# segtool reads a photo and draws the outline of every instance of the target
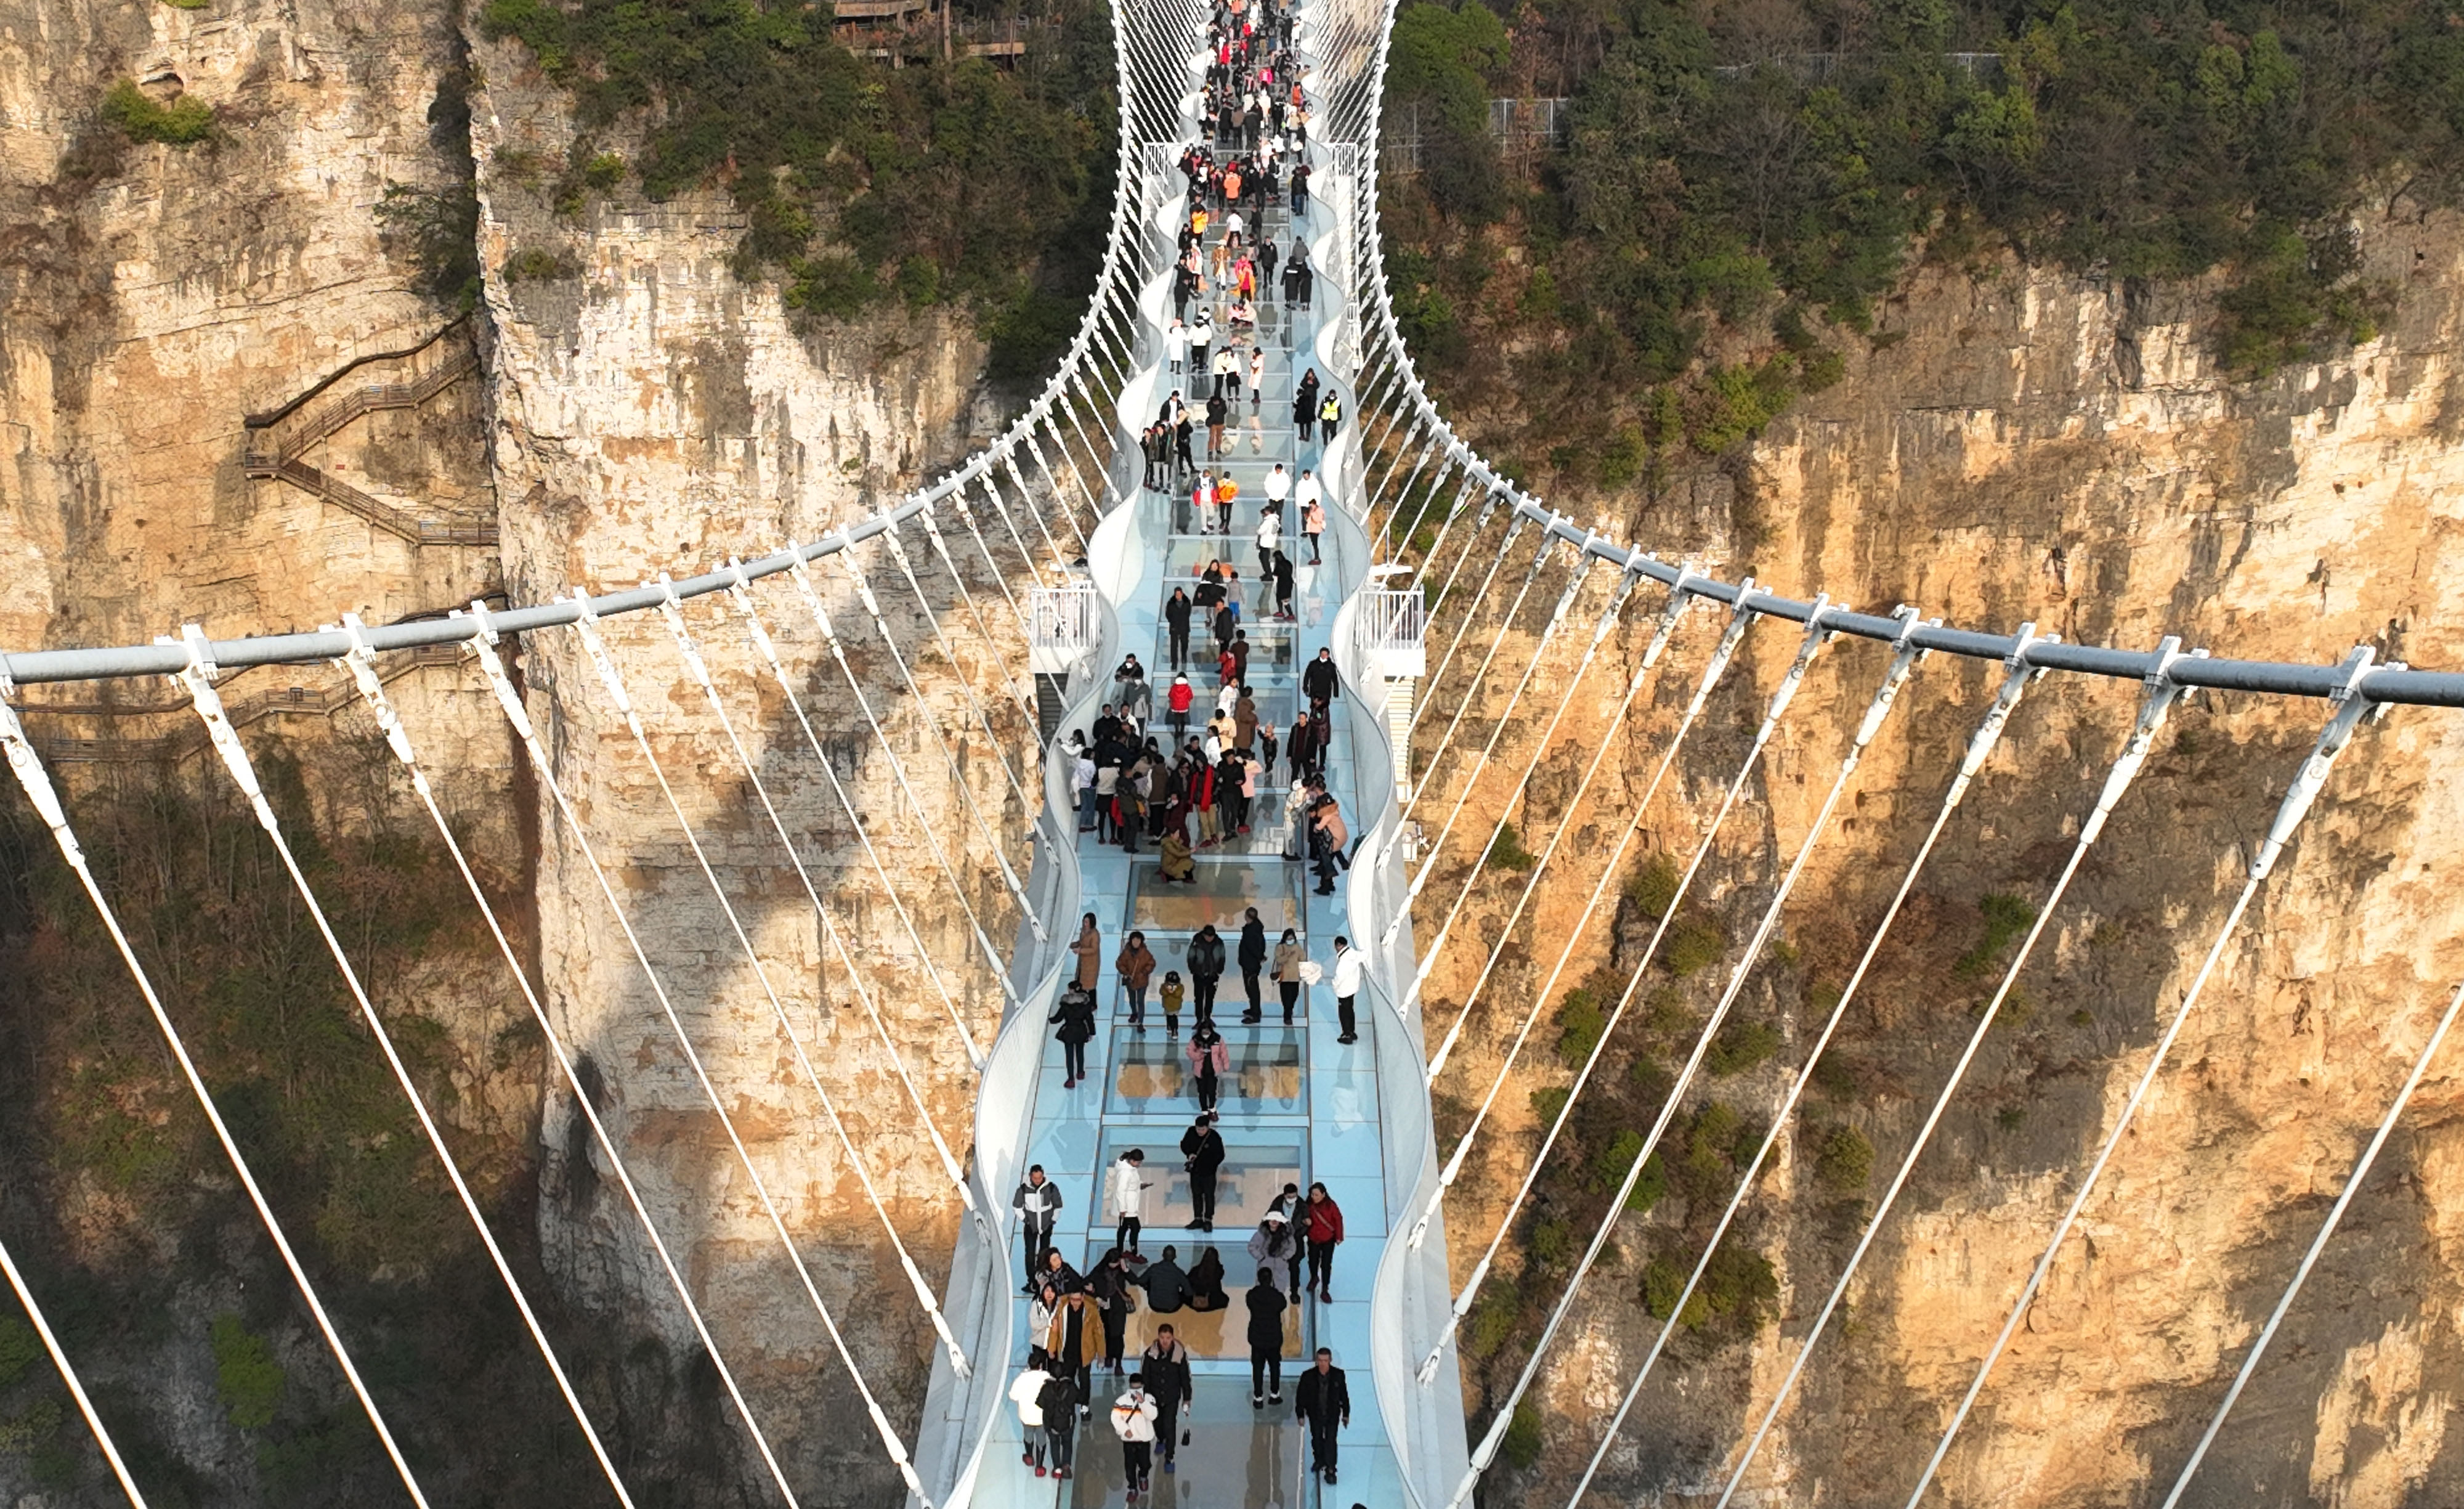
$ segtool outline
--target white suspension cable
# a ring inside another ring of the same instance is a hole
[[[878,537],[909,587],[937,648],[962,689],[978,726],[981,728],[1014,797],[1029,811],[1040,804],[1040,795],[1031,800],[1018,769],[1010,758],[1006,741],[1001,736],[962,662],[939,623],[939,617],[925,595],[898,530],[893,525]],[[937,528],[932,524],[929,514],[918,515],[935,553],[956,580],[960,593],[988,647],[993,641]],[[1036,716],[1031,688],[1002,676],[1002,691],[1033,729]],[[937,717],[931,717],[928,703],[919,710],[926,713],[936,738],[947,742]]]
[[[274,847],[462,1206],[609,1485],[628,1509],[633,1502],[534,1310],[506,1259],[383,1021],[297,861],[212,683],[218,674],[209,655],[209,645],[200,626],[184,624],[181,637],[190,663],[174,677],[187,691],[215,750]]]
[[[1859,1241],[1728,1480],[1721,1502],[1733,1496],[1837,1307],[1991,1028],[2054,911],[2116,805],[2142,769],[2149,747],[2186,689],[2161,669],[2146,684],[2134,728],[2116,761],[2055,885],[2020,944],[1873,1215],[1868,1218]],[[2158,650],[2162,666],[2181,657],[2178,639],[2166,638]],[[2005,695],[2013,695],[2006,674]]]
[[[1045,585],[1043,571],[1035,553],[1028,548],[1016,526],[994,480],[992,469],[988,467],[977,478],[981,484],[1033,585],[1040,587]],[[995,573],[1006,595],[1009,591],[1005,575],[995,566]],[[963,499],[964,488],[953,491],[954,503]],[[1047,531],[1045,538],[1049,546],[1049,536]],[[1039,516],[1037,522],[1040,528],[1043,522]],[[1053,552],[1057,558],[1058,551],[1056,547]],[[987,551],[987,562],[992,559]]]
[[[2174,1482],[2161,1509],[2176,1509],[2183,1495],[2322,1252],[2345,1213],[2464,1007],[2464,986],[2459,986],[2349,1176],[2334,1204],[2246,1357],[2192,1453]]]
[[[578,1070],[573,1054],[548,1013],[446,817],[379,676],[359,618],[345,613],[341,624],[354,647],[343,662],[397,760],[402,764],[482,917],[548,1046],[577,1107],[612,1172],[734,1406],[786,1503],[797,1503],[768,1440],[756,1420],[737,1380],[647,1207]]]
[[[940,738],[936,721],[935,743],[942,754],[964,809],[993,858],[1013,899],[1035,925],[1038,938],[1045,936],[1020,877],[1016,873],[996,831],[984,815],[963,769],[945,739]],[[919,709],[930,721],[928,701],[907,669],[906,659],[891,636],[886,618],[868,578],[849,551],[840,551],[835,558],[855,588],[860,600],[906,678]],[[919,803],[917,809],[919,821],[930,822]],[[1023,613],[1017,621],[1023,626],[1026,621]],[[882,741],[885,749],[890,748],[885,734]]]
[[[1431,843],[1402,904],[1406,907],[1416,899],[1436,868],[1438,855],[1487,767],[1502,738],[1558,631],[1562,628],[1575,599],[1591,572],[1591,561],[1587,554],[1578,553],[1564,589],[1544,625],[1505,708],[1493,724],[1480,752],[1461,785],[1454,803],[1436,838]],[[1501,822],[1467,871],[1466,891],[1495,847]],[[1429,776],[1414,792],[1415,798],[1426,791],[1437,774],[1437,759],[1433,757]],[[1573,695],[1571,685],[1556,704],[1560,713]],[[1431,954],[1442,943],[1445,928],[1428,947]],[[1479,687],[1487,668],[1485,661],[1481,674],[1475,676],[1472,686]],[[1464,701],[1456,712],[1458,721],[1469,699],[1468,688]],[[1449,739],[1441,739],[1437,755],[1443,755]],[[1412,804],[1407,802],[1404,814],[1408,818]],[[1499,642],[1507,624],[1502,623]],[[1623,581],[1630,586],[1630,574]],[[1551,731],[1556,726],[1552,718]],[[1448,738],[1454,729],[1450,723]]]
[[[1581,922],[1568,941],[1539,997],[1543,1002],[1568,963],[1581,931],[1617,875],[1627,849],[1641,831],[1643,818],[1716,685],[1727,667],[1744,633],[1755,615],[1744,605],[1752,588],[1751,577],[1740,590],[1728,623],[1706,663],[1696,688],[1643,792],[1586,905]],[[1468,1018],[1467,1009],[1458,1014],[1430,1061],[1429,1076],[1433,1083],[1459,1040]],[[1665,644],[1658,635],[1655,643]]]
[[[1903,631],[1885,677],[1856,733],[1836,779],[1730,977],[1714,1016],[1723,1017],[1755,966],[1785,905],[1870,744],[1906,680],[1925,653],[1911,647],[1906,634],[1918,625],[1914,609],[1903,609]],[[1570,1503],[1578,1502],[1701,1282],[1715,1253],[1790,1121],[1815,1064],[1841,1019],[1840,1004],[1836,1001],[1826,1025],[1792,1083],[1685,1284],[1669,1310],[1639,1372],[1624,1395]],[[1614,1227],[1623,1207],[1613,1204],[1603,1220],[1604,1231]],[[1629,1171],[1639,1181],[1639,1162]]]
[[[76,1369],[47,1320],[4,1242],[0,1244],[0,1276],[4,1276],[18,1300],[127,1499],[137,1509],[147,1509],[147,1502],[132,1477],[111,1433],[99,1416]]]
[[[1997,1337],[1983,1358],[1975,1376],[1908,1500],[1910,1509],[1920,1502],[1986,1383],[1992,1368],[2037,1294],[2051,1266],[2145,1099],[2250,904],[2308,811],[2362,718],[2381,706],[2357,694],[2356,686],[2375,656],[2369,647],[2360,647],[2345,661],[2345,682],[2337,708],[2281,803],[2270,831],[2248,868],[2247,880],[2095,1160],[2085,1174]]]
[[[803,733],[820,768],[858,839],[891,906],[915,952],[920,966],[936,990],[967,1054],[971,1068],[979,1075],[985,1065],[956,998],[899,895],[889,870],[821,743],[798,693],[778,654],[738,562],[728,563],[737,579],[728,593],[742,620],[746,635],[771,672]]]
[[[1670,899],[1666,911],[1570,1091],[1551,1134],[1551,1143],[1582,1093],[1650,967],[1661,942],[1726,819],[1816,654],[1834,635],[1820,626],[1826,602],[1818,599],[1789,672],[1784,675],[1752,743]],[[1475,1449],[1465,1474],[1449,1502],[1449,1509],[1462,1509],[1497,1450],[1520,1400],[1536,1378],[1550,1344],[1571,1309],[1581,1279],[1597,1257],[1615,1225],[1612,1218],[1590,1244],[1549,1318],[1497,1421]],[[1663,1101],[1626,1187],[1612,1201],[1613,1213],[1632,1195],[1631,1184],[1655,1150],[1715,1038],[1725,1017],[1726,1002],[1707,1018],[1688,1057]],[[1546,1143],[1517,1199],[1517,1210],[1550,1147]]]
[[[313,1284],[196,1067],[182,1037],[94,875],[58,795],[10,703],[0,699],[0,744],[22,789],[51,832],[118,950],[183,1076],[359,1404],[415,1506],[428,1509],[428,1501]]]
[[[847,1368],[884,1446],[911,1493],[929,1507],[930,1502],[903,1444],[874,1396],[824,1299],[773,1199],[720,1102],[663,988],[653,981],[654,989],[715,1108],[719,1108],[723,1124],[762,1206],[839,1357]],[[581,614],[573,625],[602,683],[644,757],[760,987],[782,1020],[785,1012],[754,948],[685,815],[596,627],[597,619],[585,591],[572,595]],[[474,603],[472,613],[487,629],[482,608]]]
[[[839,552],[838,563],[853,584],[862,606],[900,672],[904,682],[930,728],[966,810],[987,842],[1007,887],[1039,942],[1046,940],[1045,927],[1029,903],[1023,888],[976,802],[956,756],[929,713],[929,703],[888,626],[883,610],[867,578],[849,552]],[[929,812],[908,779],[905,766],[851,670],[841,660],[852,689],[901,789],[915,811],[932,849],[960,899],[994,971],[1006,975],[963,889],[933,832]],[[807,571],[800,561],[790,569],[824,637],[835,644],[836,636]]]
[[[824,936],[838,954],[847,976],[872,1025],[960,1202],[970,1214],[980,1217],[974,1196],[889,1032],[857,962],[821,898],[717,690],[707,664],[685,621],[671,581],[663,573],[658,580],[666,595],[660,610],[679,654],[715,718],[783,848],[821,923]],[[797,1030],[774,993],[771,1000],[800,1066],[818,1099],[920,1303],[943,1343],[957,1378],[971,1375],[966,1355],[952,1333],[935,1297],[909,1254],[829,1095],[822,1084]]]
[[[1507,1211],[1451,1307],[1439,1339],[1418,1371],[1423,1384],[1433,1378],[1445,1346],[1472,1307],[1512,1225],[1568,1121],[1571,1110],[1649,964],[1648,950],[1550,1126]],[[1535,995],[1529,1021],[1554,989],[1633,839],[1639,833],[1652,798],[1700,708],[1722,675],[1753,617],[1749,609],[1736,607],[1712,654],[1689,708],[1642,799],[1639,802],[1583,911],[1570,934],[1550,975]],[[1433,1200],[1423,1210],[1409,1240],[1417,1246],[1421,1241],[1452,1179],[1459,1175],[1470,1144],[1468,1138],[1459,1142]],[[1460,1032],[1449,1033],[1447,1050]]]
[[[1507,532],[1473,600],[1475,605],[1487,599],[1489,588],[1527,521],[1520,513],[1509,513]],[[1444,676],[1468,631],[1473,613],[1467,610],[1462,616],[1454,635],[1435,673],[1426,681],[1433,693],[1441,685]],[[1404,739],[1407,743],[1433,698],[1421,700],[1405,731]],[[1451,591],[1454,576],[1450,573],[1446,584],[1431,606],[1431,614]],[[1476,536],[1465,546],[1465,558],[1477,541]],[[1548,542],[1545,536],[1541,547],[1544,552]],[[1455,568],[1459,571],[1463,563],[1460,559]]]
[[[1659,626],[1614,713],[1594,743],[1594,754],[1572,798],[1531,870],[1506,922],[1498,929],[1481,974],[1462,1006],[1466,1011],[1477,999],[1566,834],[1573,830],[1573,819],[1650,671],[1656,663],[1687,602],[1684,582],[1692,575],[1689,566],[1681,568],[1679,582],[1671,590]],[[1623,572],[1582,655],[1513,789],[1526,792],[1539,764],[1553,746],[1558,729],[1618,619],[1640,573],[1631,569]],[[1436,936],[1419,950],[1422,959],[1404,999],[1417,1000],[1481,874],[1482,865],[1472,866]],[[1380,943],[1390,947],[1406,914],[1399,908]]]

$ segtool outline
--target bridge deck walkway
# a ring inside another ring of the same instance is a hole
[[[1088,1047],[1088,1081],[1067,1089],[1063,1046],[1046,1039],[1027,1154],[1064,1192],[1053,1240],[1070,1265],[1087,1272],[1114,1245],[1116,1227],[1102,1177],[1122,1151],[1143,1147],[1151,1189],[1142,1254],[1153,1260],[1171,1246],[1186,1270],[1211,1246],[1224,1262],[1227,1310],[1133,1315],[1124,1348],[1131,1359],[1168,1321],[1191,1350],[1198,1387],[1176,1474],[1155,1473],[1150,1502],[1157,1506],[1401,1504],[1404,1496],[1370,1374],[1370,1289],[1387,1240],[1388,1196],[1371,1044],[1338,1044],[1332,941],[1347,930],[1343,890],[1317,896],[1306,863],[1286,860],[1289,758],[1280,749],[1271,783],[1261,783],[1248,833],[1199,852],[1197,884],[1164,885],[1151,840],[1134,855],[1087,831],[1078,836],[1085,908],[1095,914],[1103,940],[1100,1034]],[[1258,341],[1266,354],[1265,393],[1254,407],[1244,398],[1220,461],[1207,458],[1202,426],[1194,448],[1201,467],[1229,472],[1241,487],[1228,534],[1200,533],[1184,475],[1173,490],[1141,492],[1138,538],[1155,541],[1134,588],[1116,604],[1124,653],[1135,653],[1155,682],[1157,741],[1171,744],[1163,695],[1174,670],[1161,610],[1175,584],[1193,588],[1201,566],[1221,557],[1241,572],[1254,699],[1283,743],[1299,704],[1299,668],[1330,642],[1342,593],[1366,575],[1329,533],[1317,566],[1290,518],[1295,578],[1291,623],[1272,623],[1253,541],[1269,469],[1315,466],[1323,448],[1298,440],[1291,417],[1291,388],[1332,309],[1323,278],[1315,309],[1297,313],[1262,299]],[[1283,1404],[1252,1408],[1243,1296],[1256,1277],[1246,1243],[1284,1185],[1324,1183],[1343,1212],[1347,1234],[1333,1260],[1331,1303],[1305,1298],[1287,1312]],[[1223,1083],[1221,1130],[1227,1145],[1213,1232],[1191,1231],[1190,1188],[1177,1145],[1198,1109],[1181,1050],[1196,1018],[1185,1007],[1177,1037],[1166,1029],[1157,1000],[1164,970],[1189,975],[1183,950],[1198,927],[1213,922],[1232,958],[1216,1014],[1233,1067]],[[1098,1366],[1092,1413],[1080,1427],[1075,1476],[1067,1485],[995,1465],[974,1501],[1091,1508],[1125,1501],[1120,1454],[1103,1411],[1122,1384]],[[1236,958],[1239,932],[1247,907],[1256,906],[1271,944],[1294,927],[1324,978],[1304,988],[1295,1023],[1287,1029],[1271,976],[1263,982],[1264,1022],[1241,1024],[1247,1003]],[[1339,1485],[1331,1489],[1309,1476],[1308,1437],[1292,1415],[1298,1372],[1321,1344],[1346,1368],[1353,1411],[1339,1438]],[[1143,1029],[1133,1026],[1111,959],[1131,930],[1141,930],[1159,962]],[[1201,723],[1219,685],[1211,637],[1198,626],[1188,665]],[[1339,736],[1328,758],[1330,789],[1353,791],[1350,741]],[[1022,1454],[1015,1416],[997,1429],[996,1465]],[[1289,247],[1288,211],[1275,209],[1265,229]],[[1013,1376],[1026,1362],[1023,1341],[1006,1364]]]

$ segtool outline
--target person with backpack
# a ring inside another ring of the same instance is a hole
[[[1068,1371],[1054,1366],[1038,1397],[1038,1405],[1045,1431],[1045,1454],[1049,1459],[1051,1476],[1067,1480],[1071,1475],[1076,1424],[1085,1395]],[[1045,1469],[1038,1467],[1040,1476]]]
[[[1115,1400],[1111,1410],[1111,1427],[1121,1443],[1128,1501],[1134,1504],[1149,1488],[1159,1410],[1156,1401],[1147,1393],[1142,1373],[1132,1373],[1129,1378],[1127,1390]]]

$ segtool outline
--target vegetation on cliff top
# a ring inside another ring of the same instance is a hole
[[[517,38],[573,99],[579,134],[568,177],[605,172],[601,134],[638,131],[643,145],[633,167],[643,192],[656,201],[710,184],[726,186],[749,219],[736,257],[740,277],[780,277],[791,306],[816,316],[847,317],[876,305],[962,302],[975,307],[993,342],[996,376],[1037,371],[1075,321],[1100,255],[1111,185],[1115,104],[1107,11],[1092,0],[1067,0],[1012,74],[980,59],[928,60],[896,71],[863,60],[834,39],[828,7],[766,5],[751,0],[488,0],[478,18],[487,35]],[[578,183],[560,195],[569,208],[579,203]]]
[[[1505,24],[1479,4],[1416,0],[1397,19],[1389,106],[1418,106],[1421,175],[1386,184],[1385,209],[1399,315],[1417,352],[1459,411],[1486,415],[1486,442],[1531,477],[1622,488],[1662,456],[1722,452],[1840,372],[1839,346],[1873,335],[1876,305],[1918,254],[1961,263],[2005,244],[2025,257],[2124,278],[2180,278],[2222,270],[2220,351],[2233,373],[2252,376],[2369,333],[2381,295],[2359,278],[2353,217],[2419,213],[2464,196],[2464,37],[2443,9],[2387,0],[2299,9],[2229,0],[1529,0]],[[1573,132],[1526,183],[1503,169],[1485,107],[1491,95],[1572,97]],[[1602,391],[1627,395],[1604,420]]]

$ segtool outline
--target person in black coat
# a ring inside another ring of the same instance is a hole
[[[1257,255],[1260,288],[1271,295],[1274,285],[1281,255],[1279,246],[1272,237],[1265,237],[1263,241]]]
[[[1312,1450],[1312,1468],[1328,1485],[1337,1482],[1337,1428],[1349,1426],[1351,1404],[1344,1371],[1332,1365],[1331,1350],[1322,1347],[1316,1350],[1314,1366],[1301,1375],[1295,1390],[1296,1413],[1308,1425]]]
[[[1197,1026],[1212,1027],[1218,983],[1227,965],[1224,944],[1212,923],[1202,926],[1185,947],[1185,962],[1190,971],[1193,988],[1193,1007]]]
[[[1179,1142],[1189,1179],[1194,1218],[1188,1225],[1188,1229],[1205,1232],[1213,1231],[1220,1169],[1226,1157],[1225,1143],[1214,1124],[1216,1119],[1213,1113],[1201,1113]]]
[[[1063,995],[1046,1020],[1057,1027],[1056,1037],[1064,1046],[1066,1074],[1065,1088],[1071,1088],[1087,1077],[1086,1046],[1095,1033],[1095,1001],[1092,992],[1073,984]]]
[[[1247,1005],[1242,1019],[1245,1025],[1257,1025],[1263,1018],[1261,976],[1267,959],[1267,942],[1265,928],[1255,906],[1246,909],[1238,945],[1237,959],[1243,975]]]
[[[1189,651],[1189,641],[1193,605],[1185,589],[1177,585],[1163,610],[1169,632],[1169,649],[1172,670],[1178,671],[1184,669]]]
[[[1149,1264],[1136,1277],[1147,1298],[1147,1308],[1158,1314],[1173,1314],[1188,1307],[1193,1297],[1192,1279],[1177,1262],[1177,1249],[1173,1246],[1165,1246],[1159,1258]]]
[[[1285,1341],[1285,1314],[1288,1303],[1270,1268],[1259,1267],[1256,1283],[1245,1297],[1248,1317],[1246,1332],[1253,1376],[1253,1409],[1281,1404],[1281,1357]]]
[[[1305,669],[1302,676],[1302,691],[1323,724],[1328,705],[1340,695],[1340,675],[1329,649],[1322,647],[1317,655]]]

